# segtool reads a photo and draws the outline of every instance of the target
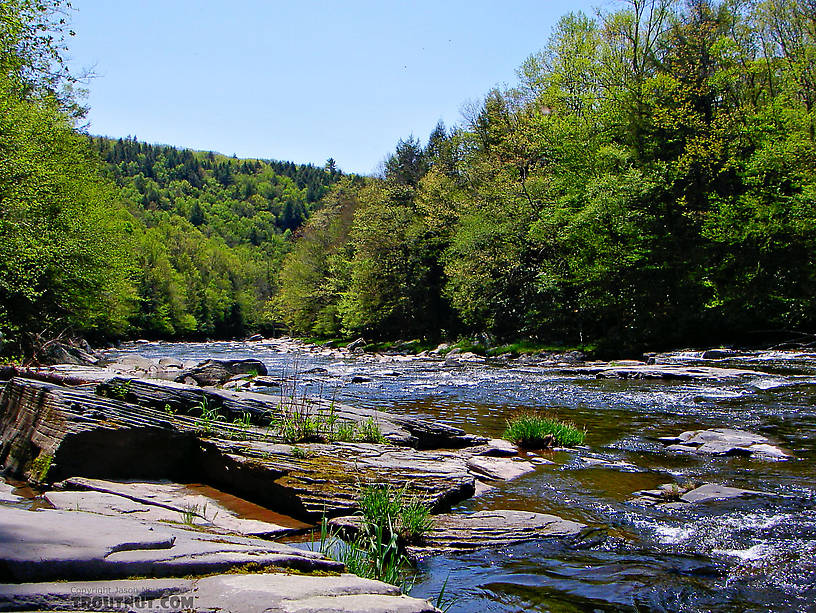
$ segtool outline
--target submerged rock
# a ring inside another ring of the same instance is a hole
[[[660,437],[658,440],[667,445],[667,450],[725,456],[733,456],[738,455],[768,459],[787,459],[792,457],[790,453],[777,446],[773,445],[768,438],[751,432],[727,428],[716,428],[707,430],[686,431],[675,437]]]
[[[707,367],[692,367],[665,365],[660,366],[654,365],[608,366],[584,368],[587,373],[593,374],[600,379],[636,379],[683,380],[721,380],[745,377],[768,376],[760,371]]]

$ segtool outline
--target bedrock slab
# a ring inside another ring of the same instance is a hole
[[[349,574],[329,576],[294,575],[283,573],[254,573],[218,575],[197,579],[158,579],[12,584],[0,585],[0,610],[29,611],[79,611],[88,610],[166,612],[170,610],[182,610],[190,612],[301,613],[438,613],[427,601],[402,595],[396,587],[381,582],[365,579]]]
[[[9,582],[49,581],[63,579],[122,578],[136,576],[179,576],[220,572],[248,564],[261,568],[270,566],[310,571],[341,571],[343,566],[319,554],[264,540],[211,534],[119,517],[111,517],[77,511],[43,510],[34,511],[0,507],[0,581]]]
[[[555,515],[513,510],[478,511],[471,514],[439,514],[431,517],[432,524],[419,543],[410,545],[407,549],[411,555],[417,556],[448,551],[466,551],[489,547],[494,547],[540,539],[566,539],[578,537],[588,528],[585,524],[563,519]],[[330,526],[353,535],[360,529],[361,521],[357,515],[330,520]]]
[[[71,389],[42,382],[15,378],[6,385],[0,397],[0,461],[16,476],[39,482],[57,481],[76,476],[110,480],[144,480],[171,479],[178,482],[207,483],[285,515],[318,520],[322,514],[341,515],[356,511],[360,485],[387,484],[400,488],[407,484],[438,512],[474,494],[475,480],[460,453],[437,450],[423,450],[387,444],[351,443],[302,444],[300,448],[278,442],[261,428],[243,428],[223,421],[203,425],[199,419],[109,397],[100,397],[86,390]],[[122,384],[115,393],[129,398],[127,385]]]

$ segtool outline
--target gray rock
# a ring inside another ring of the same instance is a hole
[[[53,510],[31,511],[0,507],[0,580],[16,582],[45,581],[62,579],[117,578],[140,575],[161,577],[217,572],[252,563],[260,567],[272,566],[310,570],[341,570],[343,566],[317,554],[264,540],[208,534],[136,521],[128,518],[108,517],[90,513]]]
[[[38,610],[83,611],[94,610],[164,612],[171,610],[183,610],[192,612],[231,611],[246,613],[293,613],[297,612],[368,613],[439,613],[426,601],[401,595],[394,586],[348,574],[321,576],[265,572],[261,573],[218,575],[196,579],[151,579],[17,584],[0,585],[0,609],[30,611]]]
[[[63,343],[52,343],[42,349],[39,356],[42,363],[47,364],[68,364],[84,366],[89,366],[97,364],[99,359],[84,349]]]
[[[347,351],[354,352],[355,350],[362,349],[366,343],[364,338],[360,337],[349,343],[346,347]]]
[[[252,374],[264,376],[268,374],[267,368],[261,361],[253,359],[246,359],[242,360],[208,360],[199,364],[192,369],[186,370],[177,376],[175,380],[181,382],[188,378],[195,380],[200,385],[209,386],[220,385],[226,382],[233,376],[239,374]]]
[[[421,543],[408,545],[407,551],[415,557],[443,551],[464,551],[505,545],[539,539],[564,539],[577,537],[587,529],[587,525],[563,519],[554,515],[512,510],[478,511],[471,514],[446,514],[432,516],[432,525],[423,537]],[[360,518],[355,516],[330,519],[330,525],[352,534],[359,530]]]
[[[751,432],[726,428],[716,428],[707,430],[686,431],[675,437],[661,437],[659,441],[669,445],[666,450],[724,456],[733,456],[738,455],[770,459],[790,459],[791,454],[779,447],[772,444],[768,438]]]
[[[469,449],[473,455],[477,455],[497,457],[512,457],[518,455],[519,451],[518,447],[509,441],[502,439],[498,439],[494,438],[487,441],[485,445]]]
[[[144,357],[140,355],[126,355],[118,358],[117,363],[128,367],[134,370],[139,370],[147,373],[157,371],[159,364],[155,361],[149,358]]]
[[[534,471],[535,467],[531,462],[510,458],[486,457],[475,456],[467,459],[467,465],[470,470],[479,477],[483,477],[492,480],[511,480]]]
[[[687,492],[680,496],[680,500],[687,503],[700,503],[737,498],[761,496],[772,496],[770,494],[763,492],[730,487],[709,483]]]
[[[281,380],[278,378],[267,376],[256,376],[251,381],[253,385],[263,387],[281,387]]]
[[[158,360],[159,365],[166,368],[176,368],[180,369],[185,367],[184,363],[180,360],[170,357],[165,357]]]
[[[0,478],[0,502],[10,503],[14,503],[19,502],[23,499],[21,496],[14,494],[14,486],[6,483],[4,479]]]
[[[44,498],[56,508],[64,510],[79,510],[113,516],[126,515],[134,519],[180,523],[185,517],[192,525],[214,530],[262,538],[277,538],[297,531],[296,529],[258,520],[241,518],[215,500],[192,491],[182,485],[169,482],[120,482],[74,477],[65,481],[61,486],[84,491],[53,491],[44,493]]]

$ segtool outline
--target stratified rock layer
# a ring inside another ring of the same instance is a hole
[[[474,493],[474,479],[463,458],[445,451],[421,451],[408,447],[355,443],[309,444],[307,452],[276,441],[265,429],[220,422],[212,422],[136,404],[79,390],[18,378],[8,382],[0,398],[0,460],[12,474],[35,481],[54,481],[76,476],[109,479],[173,479],[179,481],[209,483],[280,512],[299,517],[317,519],[323,514],[336,515],[355,510],[360,485],[383,483],[402,488],[407,482],[436,510],[442,510]],[[105,388],[111,394],[131,400],[137,389],[174,389],[183,394],[191,393],[190,387],[177,384],[158,386],[118,380]]]

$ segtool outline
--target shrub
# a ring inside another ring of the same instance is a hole
[[[522,414],[507,421],[507,427],[502,436],[503,438],[516,444],[523,448],[534,449],[546,448],[554,445],[565,446],[572,446],[584,444],[586,431],[578,429],[573,423],[561,421],[553,417],[542,415],[536,412]]]

